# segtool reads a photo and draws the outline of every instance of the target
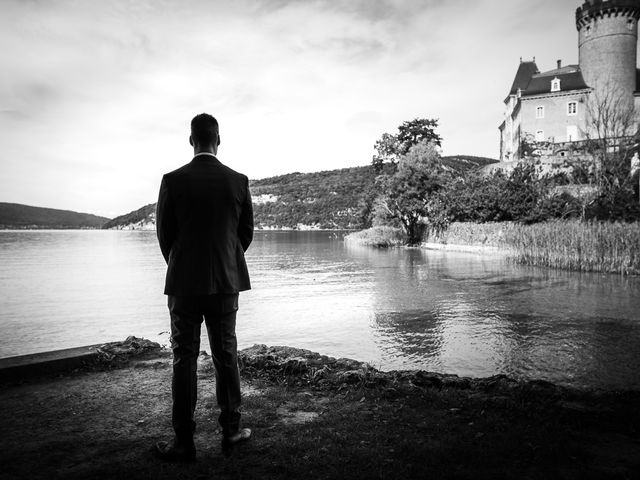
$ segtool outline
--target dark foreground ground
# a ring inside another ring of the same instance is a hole
[[[255,346],[243,352],[244,425],[254,429],[254,437],[227,457],[222,454],[215,422],[214,379],[209,357],[200,358],[200,399],[197,411],[197,463],[177,465],[160,462],[149,451],[155,441],[170,438],[170,358],[167,352],[153,352],[142,357],[114,360],[51,378],[31,378],[20,383],[6,382],[0,388],[0,478],[36,479],[360,479],[640,479],[640,392],[588,392],[567,390],[542,382],[519,383],[503,377],[475,380],[417,372],[382,373],[354,361],[333,359],[291,348]]]

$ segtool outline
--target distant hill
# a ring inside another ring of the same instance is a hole
[[[250,182],[253,199],[256,225],[262,228],[304,228],[310,226],[321,228],[355,229],[367,227],[370,202],[376,194],[374,183],[376,175],[370,165],[343,169],[308,173],[293,173]],[[442,157],[444,167],[459,175],[498,161],[490,158],[461,155]]]
[[[374,187],[375,173],[370,166],[356,167],[310,173],[301,173],[297,172],[258,180],[250,180],[250,187],[253,199],[256,228],[297,228],[350,229],[363,228],[367,226],[369,202],[376,193]],[[105,224],[103,228],[122,229],[155,229],[155,204],[149,204],[137,210],[116,218]],[[450,170],[461,175],[467,171],[479,168],[498,161],[491,158],[462,155],[442,157],[443,165]]]
[[[155,229],[155,217],[156,203],[152,204],[149,204],[139,209],[117,217],[105,223],[102,227],[104,229],[119,229],[146,230]]]
[[[8,203],[0,202],[0,229],[70,229],[99,228],[110,219],[86,213],[80,213],[72,211],[38,207],[12,203]]]
[[[359,228],[363,221],[361,213],[361,203],[372,186],[376,175],[371,167],[354,167],[344,169],[307,173],[294,173],[252,181],[250,185],[254,206],[255,224],[262,228],[304,228],[304,226],[315,226],[321,228]]]

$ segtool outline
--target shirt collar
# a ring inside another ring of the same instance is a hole
[[[199,156],[203,156],[205,155],[210,156],[216,158],[214,154],[209,152],[202,152],[197,154],[192,158],[195,158]]]

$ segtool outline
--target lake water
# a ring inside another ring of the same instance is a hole
[[[379,369],[419,369],[477,377],[503,373],[517,377],[545,379],[565,385],[640,388],[640,278],[597,274],[582,274],[513,265],[500,256],[407,249],[383,250],[345,245],[339,232],[274,232],[257,232],[247,256],[254,290],[241,293],[238,332],[240,348],[256,343],[297,346],[337,357],[344,356],[369,362]],[[163,288],[165,266],[152,231],[0,231],[0,357],[120,340],[132,334],[168,344],[169,320]],[[201,348],[208,349],[205,336]]]

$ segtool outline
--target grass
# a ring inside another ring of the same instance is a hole
[[[602,222],[581,222],[577,220],[559,220],[529,225],[525,225],[509,222],[477,224],[473,223],[453,223],[448,230],[439,237],[426,239],[432,242],[451,244],[499,247],[509,251],[511,259],[522,264],[540,266],[577,271],[628,274],[640,274],[640,255],[638,251],[640,244],[640,223]]]
[[[388,226],[377,226],[361,231],[352,233],[344,237],[346,242],[350,244],[379,247],[393,247],[407,245],[407,237],[401,229]]]
[[[524,225],[512,222],[483,223],[459,222],[452,223],[446,231],[437,236],[424,238],[426,242],[469,246],[496,247],[508,251],[509,257],[517,263],[577,271],[626,274],[636,275],[640,274],[640,223],[604,222],[581,222],[577,220],[558,220],[530,225]],[[389,227],[374,227],[367,230],[353,233],[345,237],[345,241],[355,244],[379,247],[393,247],[406,245],[406,237],[400,229]]]
[[[555,221],[522,227],[509,232],[507,236],[507,241],[515,251],[514,257],[517,262],[525,264],[580,271],[628,274],[640,274],[640,255],[638,251],[640,244],[640,223],[559,221]]]
[[[243,423],[255,430],[252,440],[236,449],[231,457],[222,456],[215,427],[216,409],[213,397],[215,386],[210,358],[200,359],[200,396],[196,413],[198,461],[189,465],[161,463],[147,451],[154,441],[170,437],[170,357],[105,371],[89,371],[1,387],[0,393],[0,420],[3,427],[0,456],[3,467],[0,478],[185,479],[221,478],[310,479],[432,478],[437,479],[578,479],[633,478],[640,468],[640,415],[637,406],[639,392],[589,392],[569,390],[541,382],[519,382],[502,377],[467,379],[424,372],[379,372],[357,362],[335,360],[306,351],[281,347],[253,347],[253,353],[243,355],[242,370],[244,392]]]

